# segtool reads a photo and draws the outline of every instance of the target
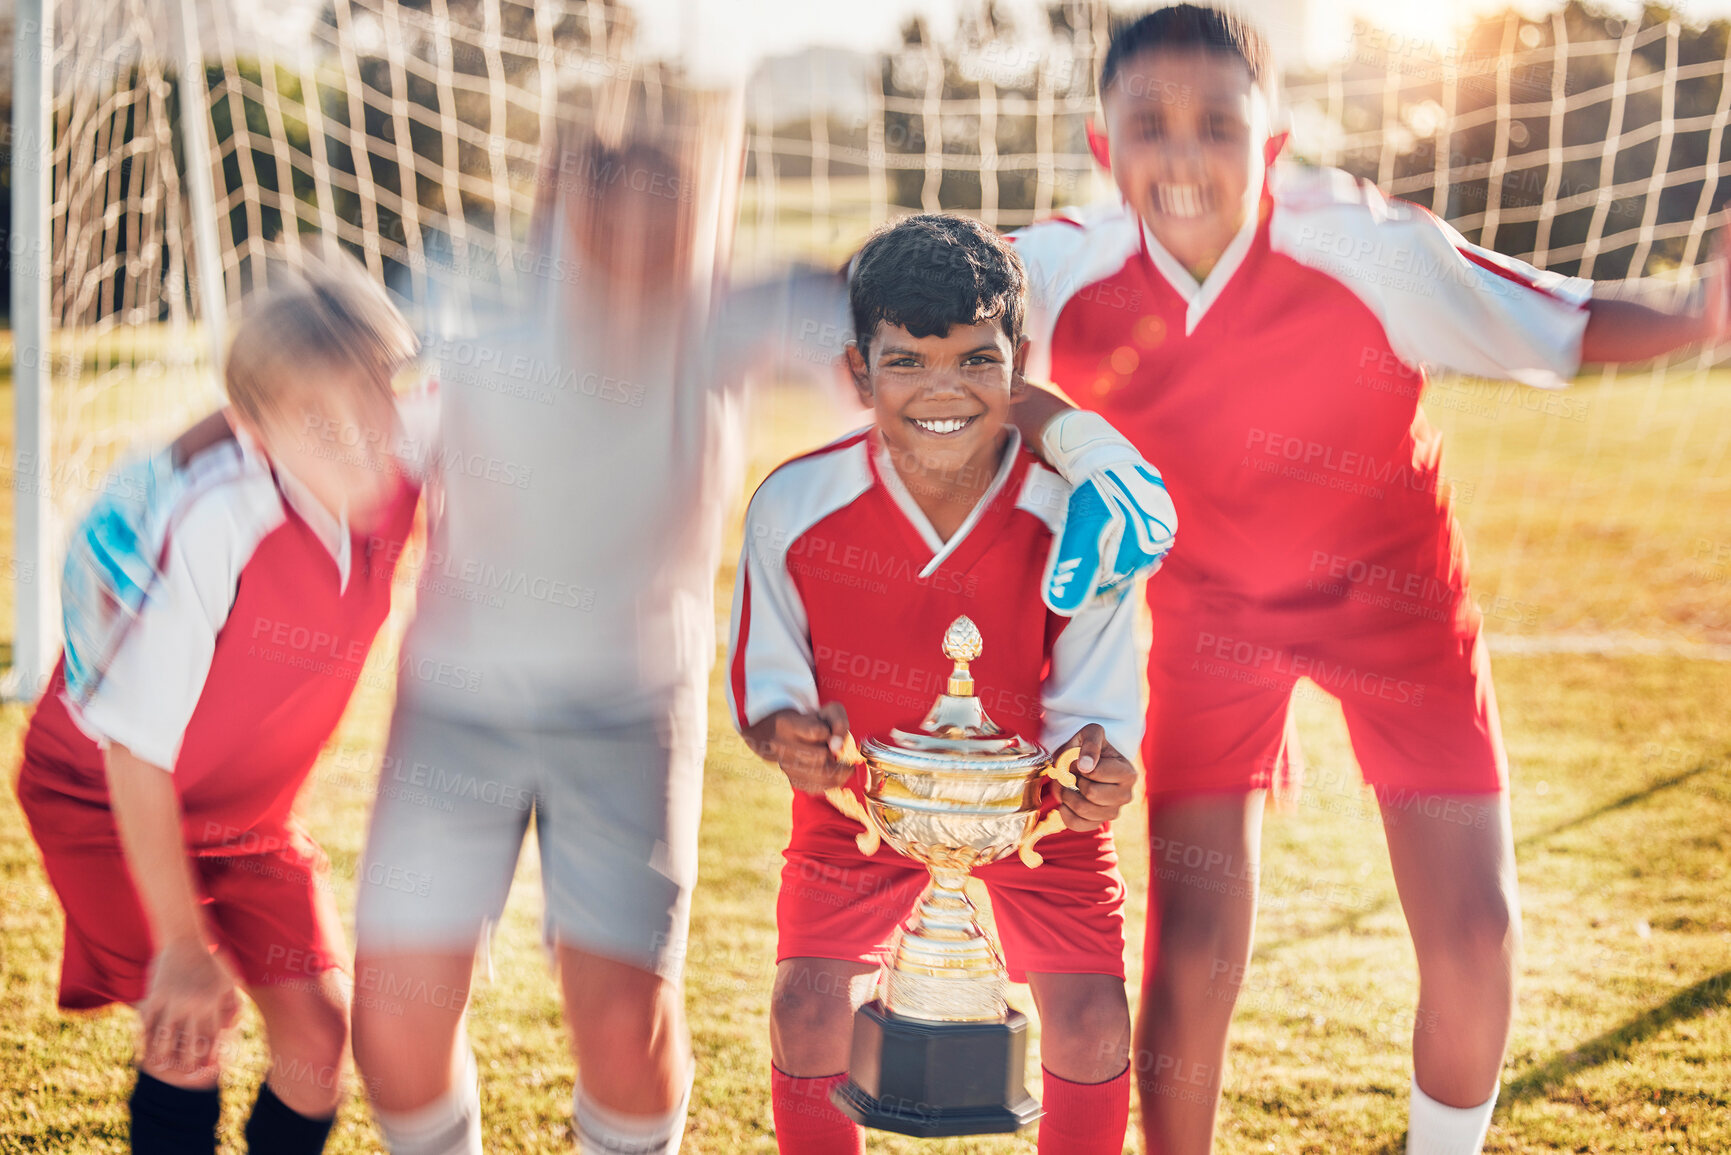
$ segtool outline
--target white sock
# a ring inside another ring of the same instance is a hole
[[[464,1072],[445,1095],[424,1107],[404,1112],[388,1112],[375,1109],[375,1116],[392,1155],[481,1155],[480,1104],[478,1093],[478,1069],[472,1052],[465,1041],[460,1041],[466,1059]]]
[[[577,1134],[579,1151],[592,1155],[677,1155],[683,1138],[695,1068],[694,1062],[688,1073],[684,1093],[676,1106],[665,1114],[654,1116],[627,1115],[596,1103],[584,1090],[580,1077],[574,1096],[574,1129]]]
[[[1480,1155],[1497,1098],[1497,1090],[1481,1105],[1463,1108],[1450,1107],[1428,1096],[1419,1086],[1415,1078],[1412,1083],[1407,1149],[1407,1155]]]

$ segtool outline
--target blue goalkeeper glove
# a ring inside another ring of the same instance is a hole
[[[1041,438],[1045,461],[1073,487],[1062,531],[1055,540],[1047,564],[1043,589],[1044,602],[1059,615],[1074,616],[1093,598],[1121,594],[1131,583],[1156,571],[1174,542],[1177,515],[1159,472],[1142,458],[1133,445],[1097,414],[1070,409],[1048,423]]]

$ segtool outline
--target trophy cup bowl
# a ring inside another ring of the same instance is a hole
[[[880,841],[930,869],[932,879],[897,936],[879,997],[856,1013],[849,1081],[832,1092],[837,1107],[864,1126],[925,1137],[1016,1131],[1037,1119],[1041,1108],[1024,1087],[1026,1017],[1007,1005],[1008,978],[996,945],[981,925],[964,889],[969,871],[1017,853],[1030,868],[1040,864],[1036,840],[1063,826],[1056,812],[1039,815],[1047,775],[1073,785],[1074,750],[1066,750],[1056,765],[1039,745],[1003,733],[985,714],[967,666],[983,648],[974,622],[961,616],[946,631],[943,649],[956,668],[917,732],[897,729],[862,746],[868,773],[863,802],[849,789],[827,791],[831,803],[866,826],[856,841],[867,856],[876,853]]]

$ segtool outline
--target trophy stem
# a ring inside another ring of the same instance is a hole
[[[967,870],[931,865],[931,879],[913,915],[900,931],[885,981],[885,1004],[892,1014],[902,1018],[943,1022],[1004,1022],[1008,1013],[1007,975],[994,944],[978,922],[974,905],[965,893]]]
[[[929,931],[948,930],[964,935],[978,928],[976,909],[966,894],[966,872],[932,867],[930,883],[922,895],[918,908],[918,917]]]

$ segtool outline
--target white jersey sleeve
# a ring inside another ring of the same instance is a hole
[[[806,610],[788,568],[788,555],[803,535],[825,517],[855,500],[872,485],[865,438],[855,433],[818,452],[783,465],[766,480],[750,502],[745,521],[745,539],[735,583],[729,647],[727,692],[734,723],[741,731],[782,709],[814,713],[820,706]]]
[[[1135,629],[1142,583],[1114,598],[1097,599],[1068,621],[1054,643],[1049,672],[1041,693],[1045,712],[1041,741],[1050,749],[1058,749],[1087,724],[1100,724],[1111,744],[1127,757],[1135,759],[1141,742],[1145,717]]]
[[[186,729],[204,689],[219,632],[227,622],[243,568],[261,539],[283,519],[281,502],[267,473],[233,479],[196,495],[176,518],[164,544],[160,576],[86,703],[67,705],[80,728],[102,746],[118,742],[143,761],[172,770]]]
[[[1074,208],[1009,235],[1022,261],[1028,279],[1027,311],[1024,328],[1030,343],[1027,379],[1043,384],[1051,382],[1051,344],[1058,317],[1072,297],[1121,269],[1139,250],[1138,219],[1118,200]]]
[[[1356,295],[1381,322],[1392,350],[1408,364],[1513,380],[1543,388],[1562,387],[1578,371],[1593,282],[1548,272],[1466,241],[1454,228],[1419,206],[1386,198],[1374,187],[1337,170],[1312,170],[1282,165],[1273,184],[1277,206],[1269,228],[1272,249],[1334,278]]]

